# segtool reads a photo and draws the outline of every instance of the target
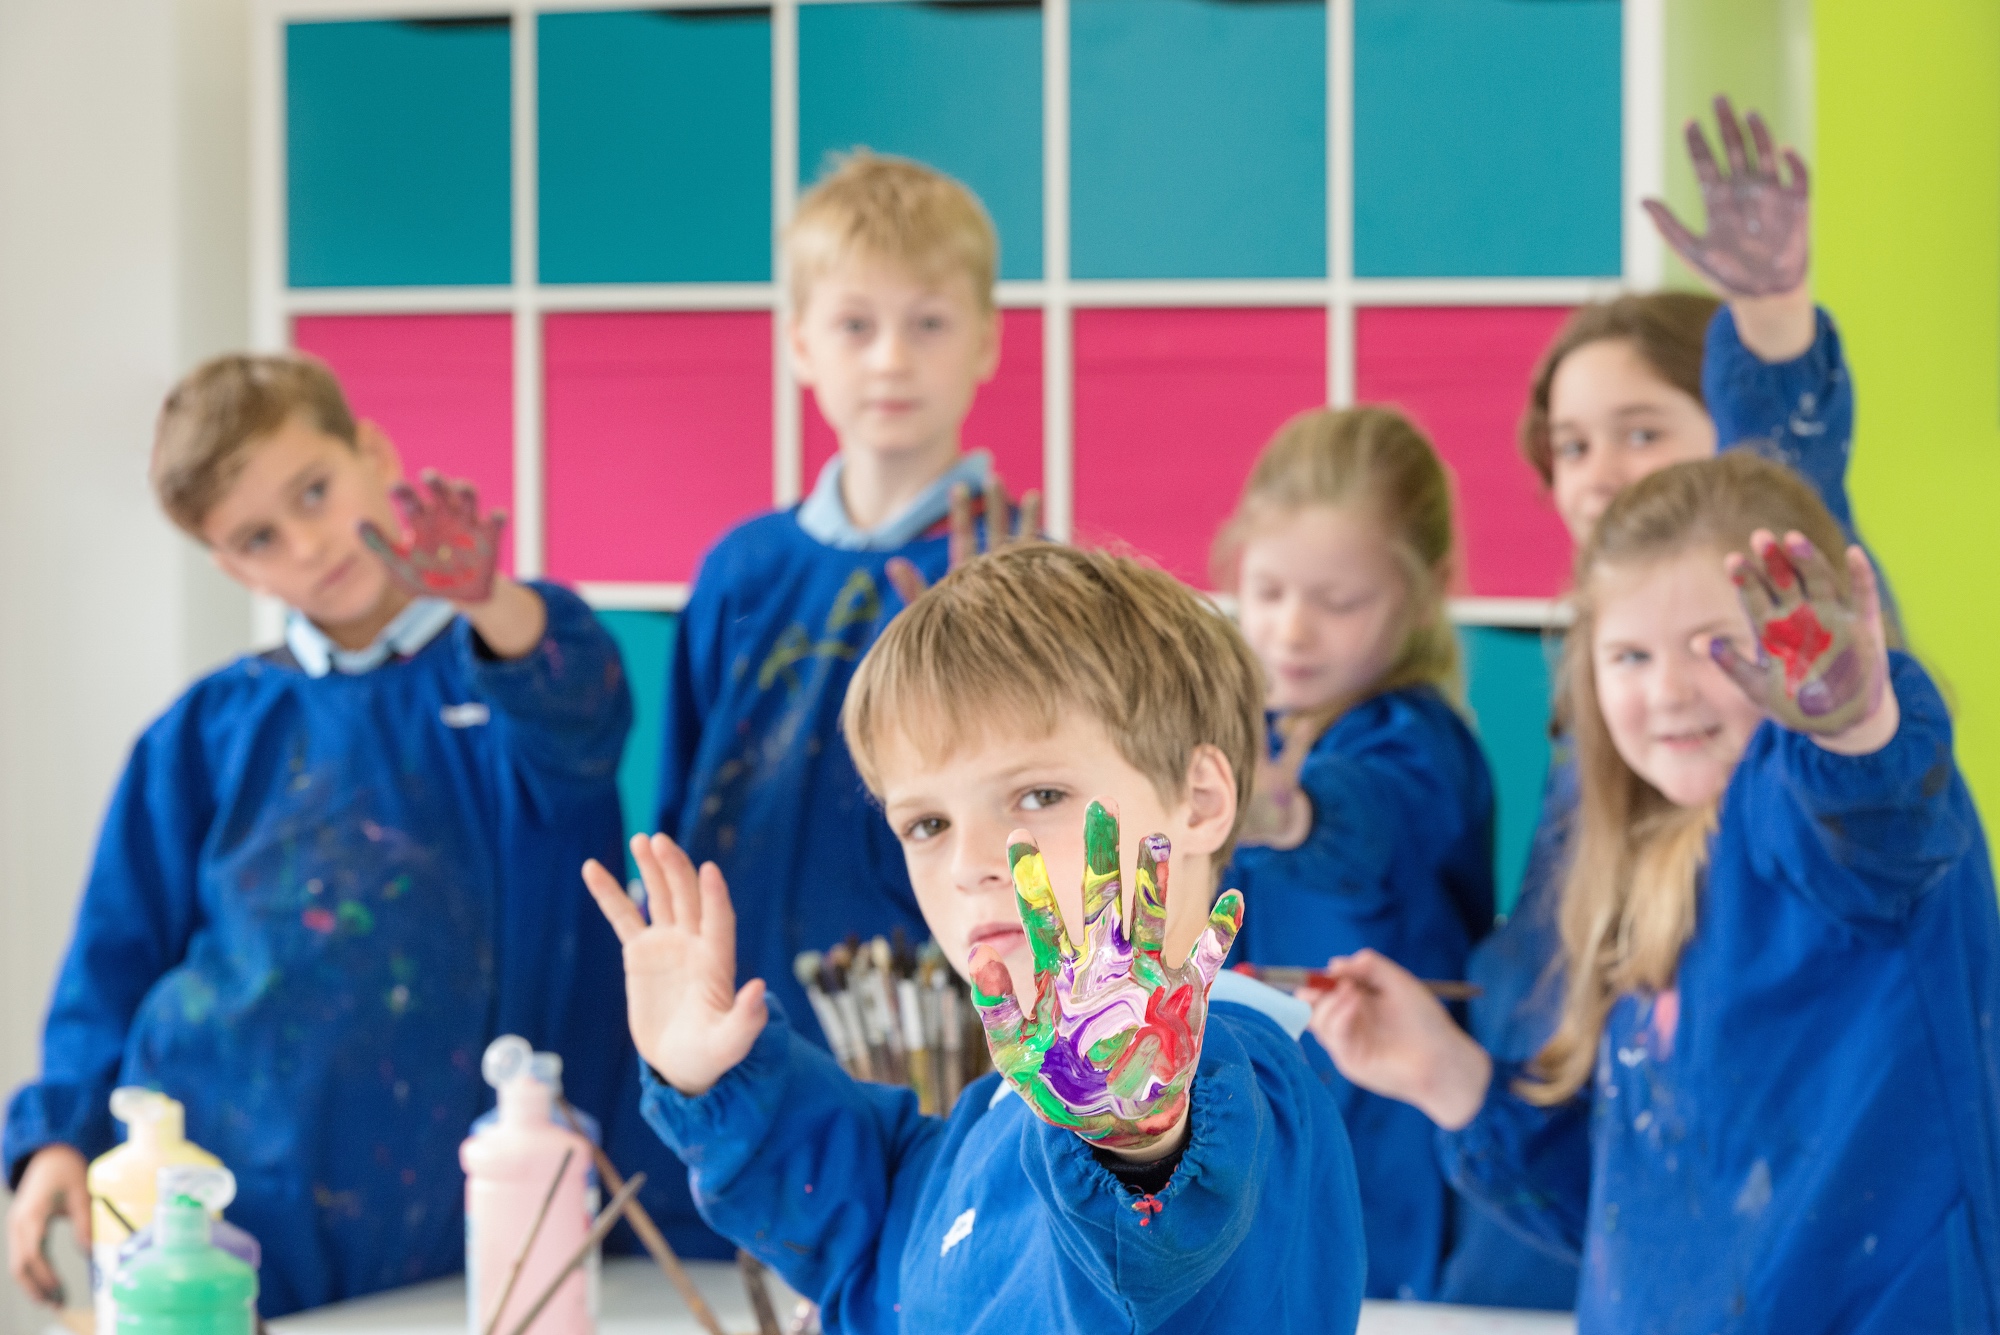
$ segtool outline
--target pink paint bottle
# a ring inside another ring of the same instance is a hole
[[[511,1335],[538,1297],[583,1242],[595,1213],[597,1191],[590,1141],[559,1120],[561,1058],[553,1053],[534,1053],[526,1040],[510,1035],[494,1040],[484,1056],[482,1071],[499,1096],[497,1115],[481,1120],[461,1147],[461,1163],[467,1175],[466,1254],[469,1335]],[[583,1266],[568,1277],[529,1328],[530,1335],[591,1335],[595,1328],[598,1258],[594,1251]],[[509,1292],[510,1276],[546,1199],[547,1211]],[[561,1180],[550,1193],[560,1168]]]

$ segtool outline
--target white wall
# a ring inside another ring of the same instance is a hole
[[[143,475],[153,412],[176,375],[203,355],[247,341],[246,0],[0,0],[0,1089],[10,1091],[36,1069],[41,1020],[104,804],[132,738],[196,672],[245,647],[248,601],[157,513]],[[43,1324],[1,1279],[0,1331],[38,1331]]]

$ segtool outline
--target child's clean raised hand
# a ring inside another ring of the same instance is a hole
[[[1726,570],[1737,588],[1756,638],[1756,656],[1749,659],[1723,636],[1709,641],[1708,652],[1749,698],[1787,728],[1825,738],[1843,735],[1880,712],[1889,675],[1878,590],[1871,565],[1857,546],[1845,551],[1852,593],[1843,598],[1828,559],[1800,532],[1787,533],[1782,546],[1768,530],[1757,530],[1750,539],[1755,560],[1736,552],[1725,557]]]
[[[1809,194],[1806,167],[1796,152],[1788,148],[1782,154],[1790,179],[1783,179],[1770,131],[1759,114],[1751,111],[1747,122],[1757,158],[1752,162],[1733,108],[1726,97],[1716,97],[1714,106],[1729,168],[1727,175],[1719,168],[1700,124],[1691,120],[1685,130],[1688,149],[1703,197],[1709,226],[1707,235],[1696,237],[1661,200],[1647,199],[1643,204],[1668,245],[1729,298],[1750,298],[1791,292],[1802,284],[1807,273],[1809,238]]]
[[[983,943],[970,956],[973,1001],[980,1013],[996,1067],[1044,1120],[1112,1150],[1140,1156],[1178,1132],[1201,1050],[1208,990],[1241,925],[1242,896],[1232,889],[1218,897],[1206,929],[1184,962],[1170,967],[1161,956],[1166,927],[1169,842],[1157,834],[1142,840],[1136,872],[1135,927],[1128,940],[1124,921],[1117,818],[1101,802],[1091,802],[1085,815],[1084,949],[1079,955],[1066,932],[1041,853],[1025,830],[1011,834],[1009,854],[1021,917],[1034,960],[1036,985],[1033,1015],[1024,1019],[1002,957]]]
[[[1326,968],[1335,985],[1304,995],[1314,1008],[1309,1027],[1344,1076],[1363,1089],[1416,1106],[1440,1126],[1455,1130],[1476,1115],[1491,1078],[1491,1061],[1419,978],[1378,952],[1365,948],[1351,956],[1333,959]]]
[[[650,924],[611,872],[592,859],[582,869],[587,887],[622,942],[628,1002],[628,1020],[637,1050],[665,1082],[687,1096],[701,1095],[746,1056],[768,1019],[764,981],[755,978],[736,988],[735,917],[723,875],[712,862],[697,871],[684,852],[666,836],[634,836],[630,846],[646,892]]]
[[[424,492],[401,482],[390,492],[411,537],[406,544],[397,544],[370,520],[361,522],[362,541],[382,559],[398,582],[418,595],[446,599],[459,604],[484,604],[492,595],[499,551],[499,539],[507,521],[504,511],[495,510],[481,517],[476,489],[469,483],[445,479],[430,469],[423,473]]]
[[[1036,490],[1025,493],[1017,510],[1013,505],[999,476],[991,475],[985,487],[982,506],[986,536],[985,551],[990,552],[1037,539],[1041,524],[1041,496]],[[981,552],[972,505],[972,492],[961,483],[951,489],[948,552],[948,570],[957,568]],[[921,596],[930,586],[920,570],[905,557],[894,557],[886,565],[886,575],[907,606]]]

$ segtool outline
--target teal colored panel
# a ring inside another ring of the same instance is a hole
[[[508,20],[492,19],[291,23],[286,30],[286,167],[289,282],[293,287],[500,284],[511,282],[511,52]]]
[[[771,24],[768,8],[547,14],[538,19],[539,273],[550,283],[768,281],[771,271]]]
[[[1537,821],[1550,752],[1548,731],[1552,697],[1551,665],[1560,643],[1539,631],[1462,626],[1459,637],[1464,652],[1469,704],[1494,778],[1496,795],[1496,889],[1499,912],[1508,914],[1516,900]]]
[[[1354,24],[1354,265],[1357,276],[1386,277],[1615,275],[1621,271],[1621,30],[1619,0],[1356,0]]]
[[[1320,0],[1074,0],[1071,12],[1071,121],[1072,275],[1087,279],[1320,277],[1326,273],[1326,7]]]
[[[673,614],[630,610],[603,610],[597,614],[618,645],[635,704],[634,723],[619,767],[618,784],[627,835],[652,832],[657,814],[657,792],[662,755],[664,716],[668,662],[677,620]]]
[[[963,181],[980,197],[992,218],[1001,241],[1001,277],[1038,280],[1043,270],[1042,111],[1042,14],[1036,3],[812,4],[799,11],[799,162],[802,184],[819,177],[829,156],[858,146],[919,159]]]

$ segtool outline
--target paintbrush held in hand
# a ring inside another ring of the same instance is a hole
[[[900,928],[890,936],[863,942],[856,936],[825,951],[806,951],[796,957],[794,969],[836,1060],[854,1078],[880,1083],[905,1085],[915,1092],[923,1114],[946,1115],[967,1083],[990,1068],[985,1044],[979,1041],[965,987],[933,941],[914,949]]]
[[[1261,966],[1249,964],[1238,964],[1233,969],[1281,990],[1330,990],[1340,981],[1326,971],[1290,966]],[[1423,980],[1425,988],[1444,1001],[1470,1000],[1482,995],[1482,989],[1476,984],[1453,980]]]

